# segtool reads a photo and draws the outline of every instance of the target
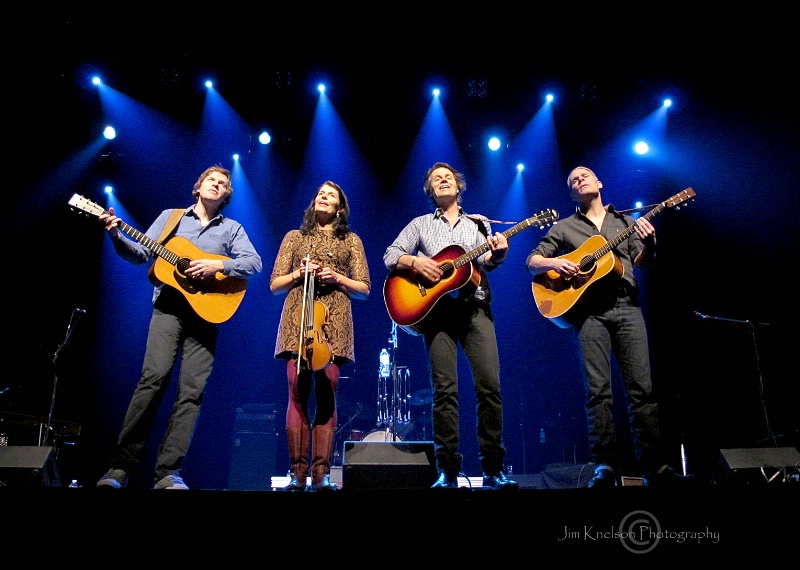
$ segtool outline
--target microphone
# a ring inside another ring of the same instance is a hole
[[[86,310],[79,308],[75,308],[74,307],[73,312],[81,314],[86,314]]]
[[[755,324],[748,320],[742,320],[734,319],[723,317],[707,315],[701,313],[697,311],[693,311],[694,315],[695,315],[703,319],[709,319],[717,321],[733,323],[751,325]],[[759,324],[768,325],[768,323],[756,323]]]

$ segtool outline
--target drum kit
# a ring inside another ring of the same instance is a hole
[[[427,440],[428,436],[427,408],[432,402],[432,389],[421,389],[409,395],[406,399],[409,405],[413,407],[421,407],[421,420],[417,422],[411,421],[411,413],[405,416],[398,415],[397,428],[393,430],[394,424],[394,415],[379,415],[377,423],[378,428],[368,432],[360,429],[344,430],[346,441],[363,441],[368,442],[383,441],[401,441],[410,439]],[[379,401],[385,400],[385,393],[380,393]],[[385,409],[382,404],[379,410]],[[416,428],[419,422],[419,429]]]
[[[410,390],[410,370],[405,366],[398,366],[394,360],[397,344],[397,325],[393,322],[392,337],[388,340],[393,344],[391,349],[381,349],[379,360],[376,428],[368,432],[350,427],[354,419],[361,414],[363,408],[360,403],[356,411],[336,432],[341,442],[334,447],[334,464],[338,464],[344,441],[387,442],[419,439],[423,441],[429,440],[428,409],[432,402],[432,389],[420,389],[412,394]],[[412,408],[419,408],[421,415],[418,430],[412,420]]]

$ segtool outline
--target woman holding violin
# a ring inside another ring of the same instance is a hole
[[[339,185],[327,180],[321,185],[304,213],[300,229],[288,231],[282,240],[271,275],[270,288],[273,294],[286,294],[278,329],[274,357],[285,360],[288,383],[288,404],[286,414],[286,430],[291,469],[291,480],[285,491],[304,491],[310,466],[312,491],[331,491],[337,488],[330,480],[330,461],[337,424],[336,394],[341,366],[354,361],[354,336],[351,299],[367,299],[371,288],[367,259],[361,238],[350,230],[348,219],[350,211],[345,193]],[[312,388],[316,405],[312,420],[308,409]]]

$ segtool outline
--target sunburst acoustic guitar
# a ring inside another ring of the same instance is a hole
[[[420,334],[418,325],[444,295],[456,291],[471,282],[477,287],[480,277],[471,261],[491,248],[487,242],[469,252],[457,244],[448,246],[431,258],[437,261],[443,273],[442,278],[435,282],[429,282],[412,270],[393,269],[385,281],[383,290],[385,303],[390,317],[406,332],[415,336]],[[542,228],[555,222],[558,218],[558,212],[552,209],[548,209],[515,225],[502,234],[508,238],[533,225]]]

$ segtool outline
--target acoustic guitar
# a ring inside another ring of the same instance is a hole
[[[157,256],[149,271],[149,278],[154,285],[162,283],[180,292],[199,316],[208,322],[221,323],[230,319],[239,307],[246,291],[247,279],[227,276],[217,271],[213,279],[199,280],[185,276],[185,272],[193,259],[203,259],[228,260],[226,256],[208,253],[198,248],[187,239],[177,236],[170,238],[162,245],[124,222],[120,222],[119,229],[153,252]],[[69,205],[77,211],[98,217],[108,212],[100,206],[75,193],[69,201]]]
[[[457,244],[450,245],[432,257],[438,264],[443,273],[442,278],[435,282],[428,281],[411,269],[395,269],[391,271],[384,284],[383,291],[385,304],[392,320],[406,332],[415,336],[421,334],[418,325],[444,295],[456,291],[471,282],[476,288],[480,281],[479,271],[470,262],[491,248],[487,242],[469,252]],[[542,228],[557,221],[559,215],[556,210],[548,209],[515,225],[502,234],[508,238],[533,225]]]
[[[533,276],[532,292],[535,303],[540,313],[561,328],[568,328],[572,325],[569,316],[570,310],[578,304],[590,286],[613,274],[621,278],[624,274],[624,266],[612,250],[630,236],[635,230],[635,225],[631,225],[609,241],[599,235],[590,236],[578,249],[559,257],[570,260],[579,265],[579,273],[571,278],[564,278],[552,269]],[[688,188],[661,203],[643,216],[648,220],[666,208],[678,207],[694,198],[696,194],[692,188]]]

